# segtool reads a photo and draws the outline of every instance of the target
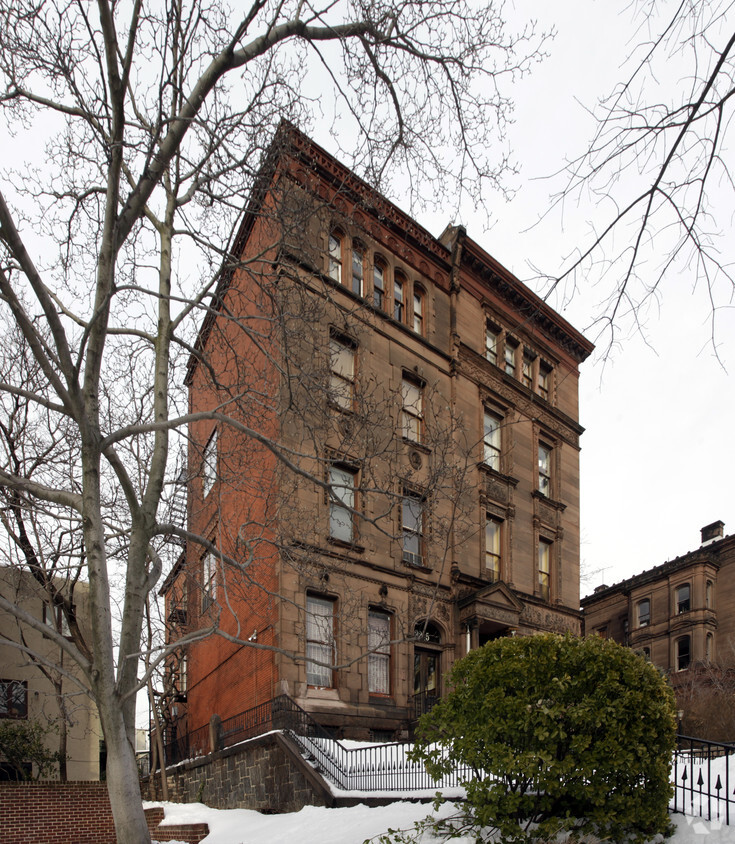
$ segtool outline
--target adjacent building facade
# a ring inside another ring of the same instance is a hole
[[[35,722],[48,729],[45,744],[51,752],[59,752],[66,757],[63,767],[67,780],[98,780],[100,776],[100,762],[102,734],[95,705],[72,679],[79,672],[75,664],[46,636],[25,624],[21,624],[9,613],[0,614],[0,718],[24,722]],[[64,635],[68,633],[60,609],[51,605],[43,589],[29,571],[6,567],[0,567],[0,593],[36,619],[41,620],[55,631]],[[87,584],[76,582],[74,588],[76,615],[80,628],[88,629]],[[17,778],[18,772],[4,762],[0,754],[0,780]],[[38,773],[26,762],[27,773],[33,777]]]
[[[458,227],[436,239],[293,127],[281,127],[237,235],[191,357],[187,379],[191,415],[188,486],[188,526],[204,543],[191,542],[163,585],[171,636],[200,630],[204,638],[181,651],[175,669],[177,730],[184,733],[204,726],[215,713],[223,719],[287,693],[320,722],[344,736],[390,738],[405,734],[416,716],[442,695],[442,678],[455,660],[493,637],[542,631],[579,631],[579,366],[593,349],[588,341]]]
[[[586,634],[597,633],[639,650],[658,667],[671,673],[676,686],[676,674],[698,666],[718,663],[731,667],[735,666],[733,648],[735,632],[735,536],[724,536],[724,522],[718,521],[702,528],[699,548],[612,586],[601,586],[581,601]]]

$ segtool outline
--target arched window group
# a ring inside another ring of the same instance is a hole
[[[369,255],[369,250],[359,241],[348,236],[340,228],[332,228],[328,240],[327,273],[335,282],[349,288],[352,293],[371,302],[374,307],[423,336],[426,334],[426,290],[421,284],[414,282],[400,269],[393,269],[388,261],[378,254]]]

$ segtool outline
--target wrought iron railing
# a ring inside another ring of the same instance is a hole
[[[708,741],[680,735],[672,771],[672,783],[674,787],[674,794],[671,805],[672,811],[702,817],[708,820],[718,820],[727,825],[735,821],[735,803],[733,789],[735,785],[735,745]]]
[[[352,748],[333,738],[306,712],[287,696],[282,696],[279,700],[283,727],[301,749],[306,758],[328,779],[340,789],[351,792],[360,791],[373,792],[388,791],[393,792],[427,790],[432,791],[460,787],[463,781],[473,777],[475,773],[469,767],[458,767],[438,781],[430,776],[421,762],[410,760],[409,755],[414,743],[408,742],[399,742],[369,745]]]

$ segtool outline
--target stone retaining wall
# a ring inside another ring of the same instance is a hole
[[[201,802],[210,807],[220,809],[245,808],[268,812],[286,812],[297,811],[307,805],[332,806],[334,800],[325,782],[303,759],[290,739],[280,733],[270,733],[191,761],[181,763],[168,769],[169,800],[176,802]],[[160,778],[157,773],[143,779],[141,786],[145,799],[161,800]]]

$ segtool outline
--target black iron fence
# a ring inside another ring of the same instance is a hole
[[[433,791],[460,787],[463,781],[479,775],[469,768],[457,768],[440,781],[432,780],[421,763],[409,759],[412,742],[395,742],[366,745],[337,740],[307,712],[287,695],[282,695],[213,725],[208,725],[166,742],[166,762],[172,764],[225,748],[272,730],[283,730],[292,738],[308,761],[339,789],[351,792],[404,792],[424,790]],[[727,825],[735,821],[735,744],[718,743],[678,735],[678,746],[671,772],[674,793],[671,804],[672,811],[719,821]],[[417,702],[419,710],[429,704],[429,700]]]
[[[727,825],[735,821],[735,804],[734,798],[735,778],[735,745],[708,741],[680,735],[672,771],[672,782],[674,786],[674,795],[671,806],[673,811],[701,817],[708,820],[718,820]]]

